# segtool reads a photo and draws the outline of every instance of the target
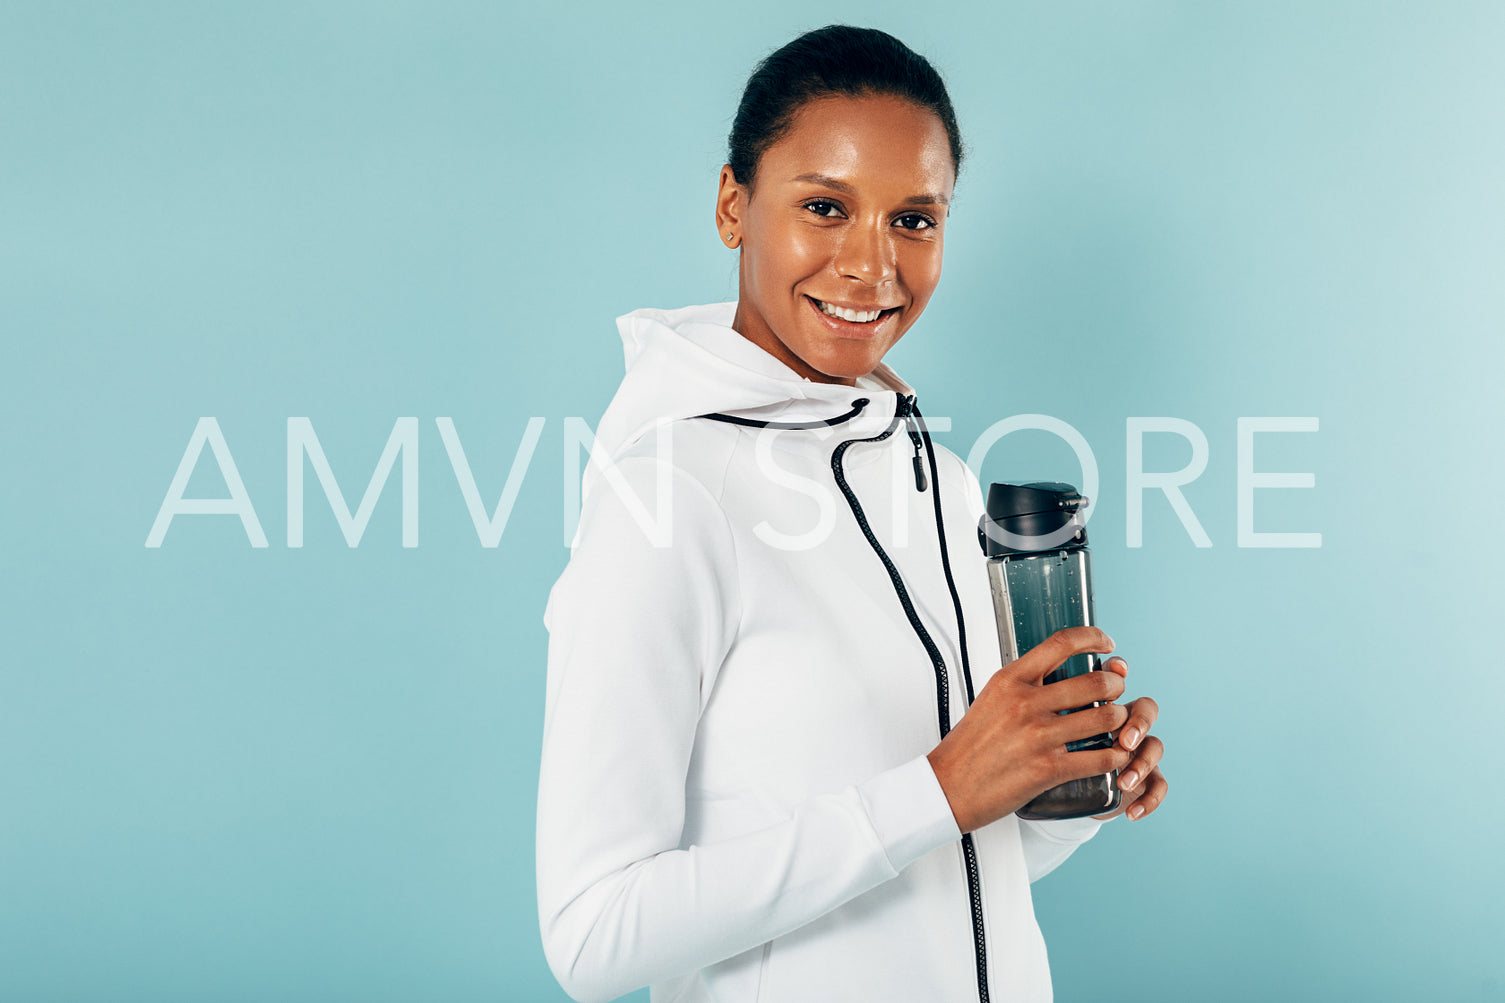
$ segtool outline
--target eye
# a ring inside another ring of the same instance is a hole
[[[933,228],[937,225],[934,220],[924,214],[916,213],[910,213],[898,218],[895,222],[900,224],[902,228],[916,230]]]
[[[803,207],[822,217],[831,218],[842,214],[840,206],[830,200],[818,199],[803,203]]]

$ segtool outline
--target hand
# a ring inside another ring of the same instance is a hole
[[[1128,718],[1117,736],[1116,747],[1137,753],[1131,763],[1120,771],[1119,784],[1122,794],[1120,805],[1114,812],[1093,817],[1105,821],[1125,813],[1131,821],[1147,816],[1162,804],[1168,792],[1168,784],[1158,765],[1163,755],[1163,744],[1159,738],[1147,735],[1158,716],[1158,704],[1150,697],[1141,697],[1127,704]],[[1104,669],[1125,677],[1129,666],[1120,656],[1104,662]]]
[[[1094,671],[1045,685],[1044,678],[1075,654],[1111,652],[1114,642],[1096,626],[1061,629],[1018,659],[997,671],[977,695],[975,702],[928,757],[963,834],[1016,811],[1044,791],[1066,781],[1098,775],[1128,766],[1135,755],[1118,743],[1107,749],[1067,751],[1065,743],[1119,730],[1129,719],[1129,710],[1113,703],[1124,691],[1123,672]]]

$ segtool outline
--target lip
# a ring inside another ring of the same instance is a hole
[[[876,321],[865,323],[852,322],[830,316],[821,311],[815,299],[805,294],[809,309],[824,326],[833,333],[841,337],[857,339],[870,339],[881,333],[885,333],[898,316],[899,308],[887,308]],[[855,310],[873,309],[873,307],[857,307],[825,300],[829,304]]]

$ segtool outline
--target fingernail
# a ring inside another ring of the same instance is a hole
[[[1125,748],[1129,750],[1134,750],[1137,746],[1141,737],[1139,730],[1136,728],[1129,728],[1124,731],[1121,737]]]
[[[1131,820],[1137,820],[1144,815],[1145,809],[1140,805],[1136,804],[1136,805],[1131,806],[1127,813]]]
[[[1130,770],[1119,777],[1119,785],[1121,789],[1132,789],[1136,787],[1138,783],[1139,777],[1136,771]]]

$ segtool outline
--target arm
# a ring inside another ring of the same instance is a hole
[[[1090,818],[1058,820],[1034,820],[1018,819],[1020,836],[1030,882],[1035,882],[1049,873],[1062,863],[1081,845],[1093,837],[1103,823],[1098,818]]]
[[[960,836],[944,793],[924,756],[893,767],[861,784],[801,801],[788,817],[769,827],[711,844],[680,847],[685,811],[684,786],[699,717],[736,630],[739,614],[732,536],[719,506],[699,482],[673,471],[673,546],[654,549],[610,486],[603,485],[586,500],[576,551],[551,595],[546,619],[551,635],[537,823],[537,870],[540,922],[547,962],[568,993],[579,1000],[602,1000],[719,961],[791,931],[898,874],[910,861]],[[652,459],[627,459],[618,466],[651,515],[658,466]]]

